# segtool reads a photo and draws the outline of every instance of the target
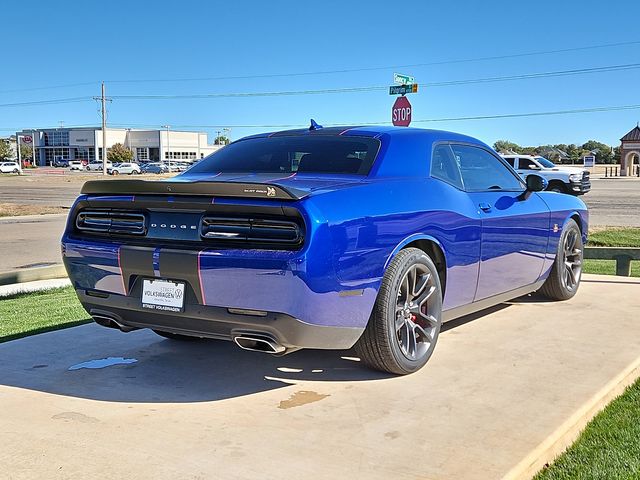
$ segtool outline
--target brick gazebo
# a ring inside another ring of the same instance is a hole
[[[621,144],[620,151],[621,163],[620,176],[630,176],[634,175],[634,165],[640,165],[640,126],[637,126],[621,138]]]

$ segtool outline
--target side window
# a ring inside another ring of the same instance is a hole
[[[519,164],[521,169],[531,170],[535,170],[539,169],[536,163],[530,159],[526,158],[520,158]]]
[[[505,160],[512,166],[510,167],[514,167],[515,165],[515,159],[513,158],[505,158]]]
[[[460,189],[463,189],[463,184],[458,165],[448,144],[442,144],[435,147],[432,154],[431,167],[431,175],[434,177],[444,181]]]
[[[466,191],[486,191],[491,190],[522,191],[524,188],[522,181],[505,165],[496,157],[487,151],[479,147],[464,145],[450,145],[459,166]]]

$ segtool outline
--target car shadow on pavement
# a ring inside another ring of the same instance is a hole
[[[87,325],[55,331],[0,344],[0,385],[100,401],[142,403],[182,403],[218,401],[276,389],[303,382],[348,382],[385,379],[395,377],[363,366],[352,351],[302,350],[283,356],[275,356],[242,350],[231,342],[203,339],[191,341],[166,340],[147,330],[141,330],[126,334],[92,324]],[[525,296],[445,323],[441,330],[445,332],[509,307],[513,304],[546,301],[536,296]],[[88,366],[101,368],[83,368]]]
[[[242,350],[231,342],[211,340],[179,341],[163,339],[148,331],[138,331],[126,334],[89,324],[78,327],[34,336],[0,345],[0,385],[10,386],[55,394],[103,401],[122,402],[180,403],[213,401],[233,398],[284,387],[301,382],[316,381],[323,382],[377,380],[392,376],[363,367],[350,351],[303,350],[279,357]],[[106,358],[119,358],[135,362],[91,369],[77,367],[85,362]]]

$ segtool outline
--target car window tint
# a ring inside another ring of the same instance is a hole
[[[519,191],[524,189],[523,183],[512,171],[495,156],[482,148],[465,145],[451,145],[455,157],[460,168],[464,185],[467,191],[479,191],[496,190]]]
[[[524,158],[520,158],[519,163],[519,168],[522,169],[527,169],[529,170],[538,169],[536,163],[534,162],[530,159]]]
[[[506,162],[507,161],[513,168],[515,164],[515,159],[513,158],[505,158]]]
[[[452,151],[448,144],[442,144],[435,147],[432,154],[431,167],[431,175],[436,178],[440,179],[457,187],[458,188],[463,189],[463,184],[458,165]]]
[[[299,136],[263,137],[242,140],[228,145],[207,157],[194,166],[189,172],[196,173],[275,173],[279,174],[304,173],[321,173],[367,175],[377,155],[380,144],[379,140],[367,137],[313,136]]]

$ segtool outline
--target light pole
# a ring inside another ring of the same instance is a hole
[[[36,168],[36,156],[35,152],[36,146],[36,130],[32,130],[32,168]]]
[[[167,136],[167,155],[169,172],[171,172],[171,165],[170,146],[169,134],[170,130],[170,125],[164,125],[161,127],[166,128]]]

